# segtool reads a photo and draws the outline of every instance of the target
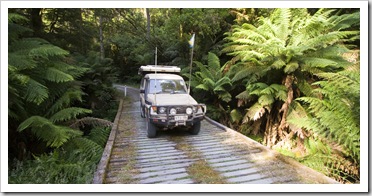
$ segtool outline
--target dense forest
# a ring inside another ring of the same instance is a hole
[[[185,79],[191,78],[192,95],[200,102],[208,104],[208,116],[246,135],[255,140],[329,176],[342,183],[360,183],[360,118],[359,9],[258,9],[254,8],[236,9],[194,9],[189,8],[169,9],[148,8],[144,9],[94,9],[32,8],[26,9],[9,9],[8,20],[8,98],[9,183],[90,183],[109,134],[120,96],[113,87],[113,83],[123,83],[137,86],[140,79],[136,72],[141,65],[154,64],[156,47],[158,64],[180,66]],[[195,46],[193,50],[192,72],[190,76],[190,50],[188,41],[195,33]]]

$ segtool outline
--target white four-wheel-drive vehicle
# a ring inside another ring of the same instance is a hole
[[[191,97],[187,91],[185,82],[179,74],[180,72],[180,67],[170,66],[149,65],[145,66],[141,66],[138,73],[143,76],[140,85],[140,99],[141,117],[146,118],[147,130],[147,136],[151,138],[155,137],[158,128],[167,129],[171,129],[180,126],[187,127],[190,131],[191,134],[198,134],[200,130],[200,121],[204,119],[206,108],[205,104],[198,104],[192,96]]]

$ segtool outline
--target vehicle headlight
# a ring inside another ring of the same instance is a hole
[[[166,112],[166,108],[164,107],[160,107],[158,111],[159,111],[160,114],[164,114]]]
[[[189,107],[186,109],[186,114],[190,115],[191,114],[193,113],[193,109]]]
[[[177,111],[175,108],[171,108],[170,110],[170,114],[173,115],[174,115],[178,112]]]

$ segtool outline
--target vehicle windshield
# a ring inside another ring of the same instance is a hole
[[[153,94],[169,93],[172,94],[182,94],[186,93],[186,89],[185,82],[182,80],[161,79],[160,79],[153,79],[149,81],[148,93]]]

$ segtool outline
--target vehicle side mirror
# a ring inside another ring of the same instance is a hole
[[[145,93],[145,90],[144,89],[140,89],[140,93]]]

